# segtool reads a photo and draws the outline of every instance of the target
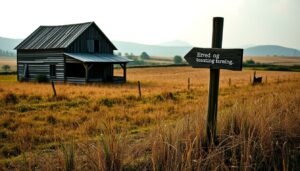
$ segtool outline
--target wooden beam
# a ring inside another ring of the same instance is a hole
[[[123,74],[124,82],[126,82],[127,77],[126,79],[127,75],[126,77],[126,63],[121,64],[119,65],[121,66],[123,70]]]
[[[85,69],[85,81],[87,84],[88,80],[88,70],[89,72],[88,68],[88,64],[84,63],[83,64],[83,65]]]
[[[85,69],[85,82],[87,83],[89,78],[88,77],[89,71],[93,66],[93,64],[89,65],[88,63],[82,63]]]
[[[88,67],[88,71],[89,70],[93,67],[93,63]]]

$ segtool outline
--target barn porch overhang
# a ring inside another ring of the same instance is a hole
[[[90,53],[64,53],[64,55],[73,59],[76,59],[72,62],[72,61],[65,62],[67,63],[81,63],[83,66],[85,71],[84,72],[84,77],[80,77],[74,78],[76,77],[70,77],[66,76],[66,81],[69,82],[75,82],[71,80],[80,80],[80,82],[85,82],[83,83],[92,82],[99,82],[106,81],[102,79],[104,78],[90,78],[89,75],[90,70],[95,66],[99,65],[100,64],[104,65],[119,64],[123,70],[123,77],[115,77],[112,73],[112,78],[109,79],[109,81],[116,82],[126,82],[126,64],[132,60],[119,56],[111,54]]]

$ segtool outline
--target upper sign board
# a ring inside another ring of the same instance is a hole
[[[243,56],[243,49],[230,49],[210,48],[193,48],[184,56],[185,60],[193,67],[198,68],[202,68],[221,69],[238,70],[242,70]]]

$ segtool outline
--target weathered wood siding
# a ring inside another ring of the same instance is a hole
[[[82,63],[82,62],[76,59],[66,56],[65,57],[65,62],[68,63]]]
[[[66,77],[66,81],[67,83],[82,84],[86,84],[85,78],[75,77]]]
[[[65,68],[64,62],[65,64],[64,56],[62,52],[56,51],[18,51],[17,54],[17,64],[18,76],[18,80],[20,80],[24,77],[24,73],[25,65],[27,65],[28,69],[29,75],[27,80],[32,81],[36,80],[37,76],[42,75],[47,77],[47,79],[50,79],[50,69],[50,65],[53,64],[56,66],[56,76],[52,78],[51,79],[59,82],[63,82],[65,77],[64,78],[65,73],[64,66]]]
[[[99,53],[107,53],[112,54],[113,52],[113,47],[105,37],[105,36],[98,31],[94,25],[92,25],[73,42],[66,50],[66,52],[81,53],[88,53],[88,40],[99,40]]]

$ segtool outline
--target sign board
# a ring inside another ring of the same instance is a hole
[[[187,62],[195,68],[202,68],[221,69],[238,70],[242,70],[243,56],[243,49],[230,49],[210,48],[198,48],[194,47],[196,48],[191,49],[184,57]]]

